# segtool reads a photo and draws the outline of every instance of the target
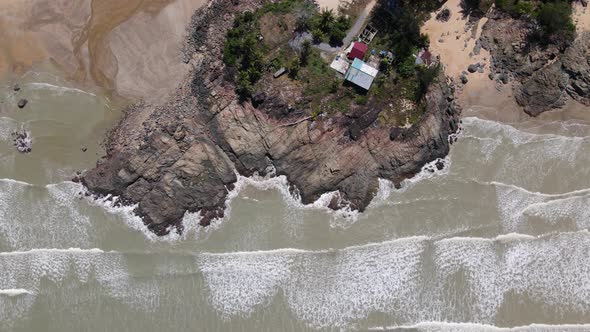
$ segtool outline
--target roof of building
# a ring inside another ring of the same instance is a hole
[[[427,49],[423,49],[417,54],[416,59],[416,64],[424,64],[428,66],[432,63],[432,55]]]
[[[355,59],[345,75],[345,79],[365,89],[365,90],[369,90],[371,86],[373,81],[378,74],[378,70],[370,66],[359,59]]]
[[[350,63],[345,59],[345,55],[341,53],[337,56],[335,58],[331,64],[330,65],[331,68],[342,74],[346,73],[350,65]]]
[[[368,49],[367,45],[361,42],[355,42],[348,56],[349,59],[363,59]]]

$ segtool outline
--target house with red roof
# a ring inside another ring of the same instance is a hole
[[[357,59],[363,60],[367,51],[368,51],[368,45],[365,44],[361,42],[354,42],[352,46],[352,48],[348,54],[348,59],[352,60]]]

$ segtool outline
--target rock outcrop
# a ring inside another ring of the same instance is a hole
[[[30,153],[32,149],[32,140],[29,132],[23,129],[16,131],[12,133],[13,139],[13,143],[15,147],[19,152],[24,153]]]
[[[124,119],[110,134],[107,141],[107,158],[85,174],[81,181],[95,194],[119,196],[123,204],[137,204],[136,212],[155,233],[166,234],[172,225],[182,230],[181,221],[186,211],[201,211],[203,226],[223,215],[227,194],[237,180],[236,172],[245,176],[274,172],[278,175],[285,175],[305,203],[310,203],[326,192],[339,191],[341,199],[329,206],[339,208],[346,204],[355,209],[364,210],[377,191],[379,177],[398,182],[419,172],[424,164],[447,155],[449,151],[449,135],[458,129],[458,112],[453,101],[453,91],[443,75],[431,86],[426,95],[427,109],[417,124],[408,129],[397,129],[393,136],[392,129],[375,125],[377,111],[371,110],[362,114],[351,113],[313,120],[293,104],[289,91],[279,94],[267,91],[256,98],[256,107],[249,101],[241,101],[236,95],[229,70],[220,60],[225,34],[233,24],[233,14],[260,6],[261,0],[213,1],[194,16],[185,58],[196,68],[171,97],[161,105],[138,105],[128,110]]]
[[[568,99],[568,96],[586,105],[590,105],[590,64],[589,59],[590,33],[586,32],[579,35],[569,47],[562,49],[554,45],[536,45],[529,42],[528,37],[535,28],[533,23],[525,19],[516,19],[495,11],[490,16],[482,31],[481,41],[482,47],[491,52],[492,60],[491,68],[493,77],[497,77],[498,81],[505,84],[512,79],[515,83],[515,94],[516,100],[523,108],[526,113],[532,116],[537,116],[543,112],[564,106]]]

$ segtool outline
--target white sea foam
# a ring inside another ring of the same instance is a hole
[[[66,93],[77,93],[89,95],[95,97],[97,96],[93,93],[88,92],[80,89],[62,86],[52,84],[48,83],[28,83],[24,85],[33,89],[43,90],[47,90],[52,91],[60,95],[62,95]]]
[[[83,204],[80,204],[79,185],[70,182],[66,182],[42,187],[38,187],[22,182],[11,180],[0,180],[0,239],[12,250],[28,249],[38,247],[89,246],[93,236],[89,216],[85,213]]]
[[[484,332],[582,332],[590,330],[590,325],[584,324],[558,324],[554,325],[542,324],[532,324],[524,326],[508,327],[499,327],[487,324],[467,323],[439,322],[422,322],[417,324],[411,325],[392,326],[384,327],[373,327],[368,329],[371,331],[402,331],[407,330],[423,332],[472,332],[470,331],[477,332],[479,331]]]
[[[576,137],[548,134],[535,134],[526,132],[502,123],[474,118],[464,118],[465,130],[462,138],[454,148],[459,147],[461,152],[453,155],[457,160],[458,167],[454,169],[454,175],[477,179],[481,181],[493,181],[510,183],[533,190],[541,190],[544,186],[544,178],[560,178],[564,180],[552,184],[555,191],[568,191],[590,186],[585,169],[581,166],[590,162],[590,136]],[[564,172],[571,176],[563,177]]]
[[[277,190],[281,195],[286,203],[291,209],[298,210],[317,210],[327,213],[330,217],[330,223],[331,227],[347,228],[357,220],[359,215],[358,211],[353,210],[348,207],[335,211],[327,208],[336,192],[330,192],[322,194],[316,201],[310,204],[303,204],[300,196],[296,193],[292,193],[287,179],[284,175],[278,176],[274,176],[274,172],[271,171],[268,176],[263,177],[255,175],[251,177],[245,177],[238,174],[238,181],[236,182],[234,190],[230,192],[227,205],[229,206],[232,199],[249,186],[253,187],[260,190]],[[231,214],[231,210],[228,210],[226,214],[229,218]]]
[[[12,139],[11,135],[13,131],[19,127],[16,120],[6,117],[0,117],[0,140],[4,141],[8,141]]]
[[[4,295],[10,297],[15,297],[23,295],[31,295],[33,294],[29,291],[25,289],[0,289],[0,296]]]
[[[590,202],[590,189],[583,189],[561,194],[547,194],[529,191],[519,187],[496,182],[491,183],[496,189],[496,193],[498,202],[498,207],[505,231],[517,231],[522,228],[527,219],[533,216],[538,218],[551,225],[573,221],[577,229],[587,229],[590,225],[590,214],[586,208]]]
[[[42,285],[45,286],[47,282],[55,284],[62,293],[72,291],[76,294],[75,288],[70,287],[75,283],[83,283],[96,282],[104,293],[115,298],[127,294],[129,286],[127,270],[121,254],[114,252],[106,253],[98,249],[37,249],[20,252],[4,252],[0,254],[0,289],[10,290],[22,290],[19,295],[27,295],[13,298],[0,296],[0,320],[4,326],[10,326],[16,321],[24,317],[35,302],[36,294],[40,293]],[[11,294],[16,294],[16,291],[12,291]]]
[[[515,234],[502,235],[493,239],[479,238],[455,238],[440,240],[418,237],[352,247],[340,250],[305,251],[293,249],[201,255],[199,261],[209,292],[209,300],[222,317],[248,316],[258,308],[270,304],[280,292],[296,317],[317,328],[350,327],[373,312],[382,312],[402,321],[461,321],[465,319],[492,325],[508,295],[529,297],[538,303],[545,303],[549,312],[575,312],[585,315],[590,314],[590,256],[586,253],[590,242],[590,233],[583,231],[538,237]],[[461,290],[453,286],[457,278],[461,279]]]

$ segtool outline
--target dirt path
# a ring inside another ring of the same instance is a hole
[[[360,14],[356,21],[343,40],[343,47],[333,47],[326,43],[322,43],[316,46],[316,47],[325,52],[330,53],[336,53],[340,52],[350,45],[353,39],[360,33],[362,28],[364,27],[368,20],[372,10],[376,4],[378,0],[372,0],[365,8]]]

